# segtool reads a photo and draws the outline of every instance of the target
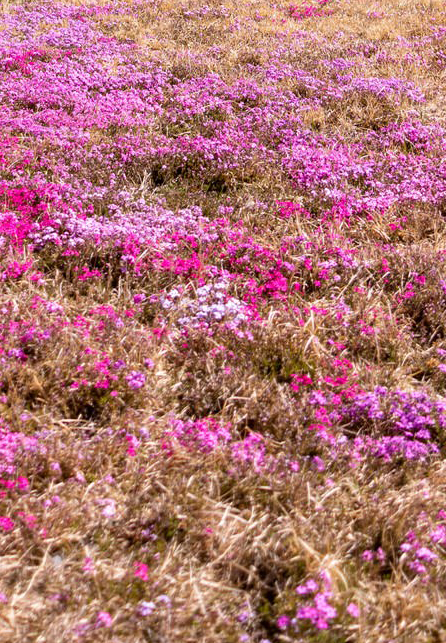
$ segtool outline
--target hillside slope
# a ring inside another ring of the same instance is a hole
[[[444,2],[324,0],[303,3],[149,0],[70,2],[3,0],[0,26],[0,640],[6,643],[137,642],[269,643],[439,643],[446,640],[446,244],[446,6]]]

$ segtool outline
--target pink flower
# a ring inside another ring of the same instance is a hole
[[[113,619],[109,613],[104,611],[100,611],[97,616],[96,623],[96,627],[110,627]]]
[[[82,570],[83,568],[84,573],[90,574],[94,572],[94,563],[92,558],[87,556],[84,560],[84,564]]]
[[[286,615],[282,615],[277,618],[277,619],[276,623],[278,628],[282,630],[286,629],[289,626],[290,622],[290,618]]]
[[[148,567],[145,563],[139,562],[138,561],[134,563],[134,569],[135,567],[134,575],[135,577],[140,578],[144,581],[147,582],[149,578],[148,575]]]
[[[28,490],[29,486],[29,482],[27,478],[22,476],[19,476],[17,480],[18,487],[21,491],[25,491]]]
[[[139,446],[139,442],[136,437],[130,434],[126,434],[125,438],[129,445],[127,450],[127,454],[133,457],[136,455],[137,450]]]
[[[35,527],[37,523],[37,519],[35,515],[31,514],[27,514],[24,512],[20,511],[16,513],[18,514],[17,515],[21,517],[28,527],[31,528]]]
[[[14,527],[14,523],[9,517],[5,516],[0,516],[0,528],[1,528],[5,531],[11,531]]]
[[[105,499],[101,500],[101,505],[104,507],[102,511],[102,515],[108,518],[110,518],[114,516],[116,512],[116,505],[114,500],[106,498],[108,499]]]
[[[350,603],[347,607],[347,611],[349,615],[350,615],[354,618],[359,618],[360,612],[360,611],[358,607],[355,603]]]
[[[317,582],[312,579],[310,579],[305,583],[300,585],[296,588],[296,592],[300,595],[305,595],[310,594],[316,592],[319,588],[319,586]]]
[[[55,473],[61,473],[61,465],[57,462],[52,462],[50,465],[50,469]]]

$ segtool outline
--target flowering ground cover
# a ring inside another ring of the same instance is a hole
[[[5,643],[138,642],[275,643],[439,643],[446,640],[446,116],[446,5],[438,0],[328,1],[268,4],[262,0],[151,0],[24,0],[16,4],[3,0],[0,22],[0,637]]]

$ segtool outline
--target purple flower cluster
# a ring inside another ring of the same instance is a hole
[[[125,378],[128,384],[131,389],[136,390],[142,388],[145,384],[146,380],[146,376],[142,372],[136,371],[131,371]]]
[[[389,390],[384,387],[377,387],[374,391],[357,394],[332,415],[342,422],[346,422],[359,433],[352,441],[356,452],[369,452],[376,456],[389,460],[398,455],[410,460],[420,460],[439,453],[439,447],[436,442],[437,434],[446,427],[446,402],[442,399],[433,398],[423,391],[413,391]]]

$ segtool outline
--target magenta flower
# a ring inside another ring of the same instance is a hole
[[[5,531],[11,531],[14,527],[14,522],[9,517],[5,516],[0,516],[0,528],[1,528]]]
[[[134,576],[141,579],[146,582],[149,580],[148,571],[148,567],[145,563],[139,562],[138,561],[134,563]]]
[[[82,568],[83,572],[87,574],[92,574],[94,571],[94,563],[92,558],[87,556],[84,560],[84,564]]]

